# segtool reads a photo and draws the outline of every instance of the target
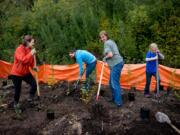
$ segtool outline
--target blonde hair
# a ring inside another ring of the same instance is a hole
[[[158,47],[156,43],[151,43],[149,46],[149,50],[152,50],[153,48],[157,50],[158,50]]]
[[[101,32],[100,30],[99,37],[102,35],[104,35],[108,38],[106,39],[109,39],[109,37],[108,33],[104,30],[102,30]]]

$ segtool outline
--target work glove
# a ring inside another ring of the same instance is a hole
[[[161,52],[159,50],[155,50],[157,51],[155,52],[159,54]]]
[[[159,59],[158,58],[157,54],[155,57],[155,60]]]
[[[106,59],[108,58],[104,57],[103,60],[103,62],[106,62]]]
[[[34,67],[33,70],[33,71],[38,72],[39,70],[39,68],[38,67]]]
[[[81,80],[82,76],[80,74],[78,77],[78,80]]]
[[[36,54],[36,49],[34,47],[31,51],[32,56],[33,55]]]

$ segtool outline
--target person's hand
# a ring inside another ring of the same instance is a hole
[[[106,62],[106,59],[108,58],[104,57],[103,60],[103,62]]]
[[[157,54],[154,58],[155,58],[156,61],[158,58]]]
[[[157,48],[156,53],[160,53],[160,52]]]
[[[81,80],[82,76],[80,74],[78,77],[78,80]]]
[[[33,55],[36,54],[36,49],[34,47],[31,51],[32,56]]]
[[[34,67],[33,69],[36,73],[37,71],[38,73],[39,69],[38,67]]]

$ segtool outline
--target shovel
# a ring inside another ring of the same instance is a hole
[[[156,63],[156,76],[157,88],[157,94],[159,97],[159,78],[158,65],[159,64],[158,61],[158,53],[156,53],[157,58]]]
[[[73,90],[76,90],[78,86],[81,79],[78,79],[74,86]],[[82,77],[83,76],[86,70],[86,67],[83,71]]]
[[[103,73],[104,67],[104,61],[102,67],[101,72],[100,79],[97,93],[96,100],[97,101],[98,101],[100,92],[101,85]]]
[[[35,77],[37,86],[37,90],[38,100],[40,97],[40,92],[38,80],[38,74],[36,70],[35,75]],[[35,63],[34,67],[37,68],[37,66],[36,55],[34,55],[34,65]]]
[[[73,88],[73,91],[77,89],[78,87],[78,85],[80,81],[80,79],[78,79],[75,84]]]
[[[171,121],[167,115],[161,112],[157,112],[155,115],[157,121],[161,123],[166,123],[172,127],[178,134],[180,134],[180,130],[175,126],[171,123]]]
[[[37,107],[38,112],[40,110],[41,110],[42,107],[41,106],[40,95],[40,91],[38,79],[38,74],[36,70],[35,74],[35,78],[37,87],[37,94],[39,102],[38,106]],[[35,63],[34,67],[37,68],[37,66],[36,55],[34,55],[34,63]]]
[[[66,94],[67,96],[72,94],[75,90],[77,90],[79,83],[81,79],[78,79],[74,85],[73,89],[68,91]],[[82,77],[83,76],[86,69],[86,67],[83,71]]]

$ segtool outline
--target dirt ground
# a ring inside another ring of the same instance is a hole
[[[66,95],[66,91],[72,89],[72,83],[64,82],[60,82],[52,87],[45,84],[40,84],[41,95],[40,100],[36,100],[36,105],[31,105],[27,100],[29,90],[29,86],[23,82],[20,102],[22,107],[23,113],[22,111],[21,119],[17,119],[15,113],[13,109],[10,105],[4,107],[0,107],[0,135],[69,135],[138,135],[174,135],[178,134],[166,123],[161,123],[157,122],[154,116],[156,112],[161,111],[168,115],[174,125],[176,125],[180,130],[180,104],[179,99],[175,98],[173,92],[170,91],[169,95],[161,99],[159,103],[153,98],[145,98],[142,92],[134,91],[135,95],[135,101],[130,102],[128,99],[128,91],[124,91],[123,100],[123,107],[117,108],[113,103],[109,101],[111,98],[111,92],[107,86],[103,86],[100,98],[97,103],[95,99],[96,95],[97,85],[92,85],[89,100],[83,101],[79,90],[68,96]],[[0,93],[0,105],[10,103],[13,98],[13,87],[3,90],[1,86]],[[140,116],[140,110],[143,106],[150,110],[150,114],[149,119],[142,119]],[[47,118],[47,110],[54,110],[55,118],[51,120]],[[8,84],[13,84],[9,79]],[[160,92],[165,96],[166,92]],[[2,83],[2,78],[0,81],[0,86]]]

